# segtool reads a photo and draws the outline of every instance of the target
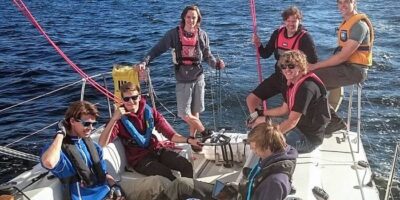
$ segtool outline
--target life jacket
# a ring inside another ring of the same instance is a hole
[[[244,192],[242,188],[240,192],[242,197],[245,197],[246,200],[251,200],[251,198],[258,186],[269,176],[273,174],[275,174],[282,173],[287,175],[289,179],[290,182],[292,182],[292,176],[294,172],[296,164],[296,160],[281,160],[264,167],[264,168],[259,167],[259,165],[255,166],[251,171],[245,184],[246,187]]]
[[[121,120],[122,123],[134,140],[130,140],[129,143],[133,145],[137,145],[141,147],[142,148],[147,148],[150,144],[152,134],[154,127],[154,120],[152,112],[152,108],[149,105],[145,104],[144,114],[146,126],[146,130],[145,134],[142,134],[138,132],[138,131],[126,115],[122,115]]]
[[[369,29],[370,39],[367,44],[361,44],[358,48],[350,57],[346,62],[349,63],[359,64],[367,66],[371,66],[372,64],[372,48],[374,40],[374,32],[373,27],[371,22],[365,14],[354,14],[349,20],[342,22],[342,23],[339,28],[337,36],[338,38],[338,47],[335,51],[335,52],[339,51],[343,48],[345,43],[348,39],[351,33],[351,29],[354,24],[361,20],[363,20],[368,25]]]
[[[175,52],[176,56],[176,60],[172,61],[177,65],[200,65],[199,50],[200,52],[199,41],[199,29],[197,28],[195,29],[194,36],[192,37],[187,37],[184,35],[184,31],[182,26],[178,26],[177,29],[178,32],[180,45],[179,45],[175,48],[177,48]]]
[[[64,186],[64,191],[63,198],[69,200],[71,199],[70,195],[70,190],[69,186],[73,183],[78,182],[84,186],[88,187],[99,184],[103,184],[106,179],[106,175],[102,167],[100,158],[95,146],[91,138],[90,137],[86,138],[82,138],[90,155],[93,164],[91,168],[89,168],[83,159],[81,154],[70,137],[71,136],[66,136],[63,141],[62,150],[67,156],[70,160],[77,173],[72,176],[59,179]]]
[[[305,29],[301,29],[301,30],[296,32],[294,36],[290,38],[288,38],[285,36],[285,32],[286,28],[285,27],[281,27],[278,31],[278,36],[275,42],[275,46],[276,52],[278,55],[278,57],[284,53],[285,51],[292,50],[298,50],[299,48],[299,42],[302,37],[307,32]]]
[[[314,74],[315,73],[310,72],[299,79],[292,87],[288,87],[287,92],[286,90],[287,103],[290,111],[292,109],[295,101],[295,97],[299,87],[306,79],[311,78],[315,81],[321,90],[321,92],[322,96],[326,96],[326,92],[327,93],[323,83],[319,78],[319,77]]]

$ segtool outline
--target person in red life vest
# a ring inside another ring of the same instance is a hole
[[[253,35],[253,41],[256,47],[259,51],[262,58],[269,58],[273,53],[276,60],[278,61],[281,54],[285,51],[299,49],[307,56],[307,61],[310,63],[316,63],[318,59],[314,42],[311,36],[301,23],[302,17],[301,11],[296,6],[291,6],[282,12],[282,17],[284,25],[274,31],[265,47],[260,42],[258,35]],[[246,101],[250,113],[253,113],[260,105],[262,101],[270,98],[280,93],[284,96],[286,92],[286,80],[277,64],[275,64],[275,72],[261,83],[247,97]]]
[[[219,70],[223,69],[225,66],[223,59],[217,59],[212,55],[209,44],[209,39],[206,32],[200,28],[202,17],[199,8],[193,5],[185,7],[181,15],[181,22],[179,26],[168,31],[164,36],[150,51],[144,59],[144,61],[138,64],[139,68],[143,71],[149,62],[168,50],[172,49],[173,62],[175,66],[176,92],[178,116],[182,118],[189,126],[190,136],[195,136],[196,133],[202,133],[198,136],[207,136],[211,134],[211,130],[205,128],[199,117],[199,113],[204,111],[205,107],[204,105],[205,85],[202,61],[207,61],[209,66],[213,67]],[[202,150],[195,147],[194,150]]]
[[[122,115],[120,109],[115,109],[114,113],[104,130],[99,139],[99,144],[104,147],[110,142],[119,137],[125,149],[128,164],[138,172],[147,175],[158,175],[163,176],[172,181],[176,178],[173,174],[171,170],[176,170],[180,172],[182,177],[186,177],[193,178],[193,170],[192,165],[187,159],[171,149],[163,147],[163,144],[159,142],[153,133],[154,127],[158,132],[163,134],[168,140],[178,143],[188,143],[194,146],[199,146],[199,142],[192,137],[186,138],[177,133],[160,113],[146,104],[146,100],[140,96],[140,88],[134,84],[129,82],[122,85],[120,89],[123,102],[123,108],[129,113]]]
[[[351,85],[365,81],[368,67],[372,65],[372,49],[374,38],[374,33],[372,24],[366,15],[357,12],[356,7],[356,0],[337,0],[337,5],[343,19],[343,21],[339,27],[337,34],[338,47],[336,49],[334,55],[330,56],[328,59],[309,65],[309,70],[314,72],[324,83],[329,92],[329,102],[334,110],[338,110],[343,96],[343,86]],[[327,133],[331,133],[337,130],[346,128],[344,121],[339,118],[335,118],[332,115],[332,121],[327,128]]]
[[[320,145],[323,141],[326,126],[330,119],[329,105],[328,104],[326,95],[327,93],[324,85],[320,79],[312,72],[308,72],[306,56],[300,50],[295,50],[291,51],[287,51],[281,55],[278,64],[287,81],[288,88],[283,103],[280,107],[269,109],[263,112],[266,116],[275,117],[288,115],[288,118],[284,120],[279,124],[279,128],[282,133],[286,135],[287,143],[297,149],[299,153],[303,153],[310,152]],[[264,117],[259,117],[254,124],[259,124],[258,120],[264,121]]]

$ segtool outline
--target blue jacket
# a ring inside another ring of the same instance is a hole
[[[70,185],[71,196],[72,200],[94,200],[92,199],[100,200],[104,198],[108,193],[110,189],[106,181],[104,184],[99,184],[92,187],[81,187],[79,183],[77,182]],[[76,171],[72,164],[70,160],[64,152],[61,152],[60,159],[56,165],[53,169],[49,169],[55,176],[59,178],[63,178],[71,176],[76,174]],[[81,154],[83,158],[86,162],[91,167],[93,163],[87,148],[83,140],[76,137],[71,139],[75,144]],[[106,164],[103,158],[103,153],[101,147],[95,142],[95,146],[98,152],[102,167],[105,172],[106,170]],[[42,150],[42,154],[48,149],[50,145],[48,145]]]

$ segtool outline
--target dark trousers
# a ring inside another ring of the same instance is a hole
[[[180,172],[182,177],[193,178],[193,168],[191,163],[184,157],[173,151],[168,149],[162,148],[157,152],[151,153],[146,157],[140,161],[134,168],[138,172],[142,174],[150,176],[151,175],[158,175],[163,176],[167,178],[172,181],[176,179],[171,170],[176,170]]]

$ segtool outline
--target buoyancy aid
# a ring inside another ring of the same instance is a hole
[[[295,33],[295,35],[289,38],[285,36],[285,32],[286,28],[285,27],[281,27],[278,31],[278,36],[276,40],[275,45],[276,52],[279,56],[283,54],[285,51],[292,50],[298,50],[299,48],[299,42],[303,35],[307,32],[305,29],[301,29]]]
[[[182,26],[178,26],[177,28],[178,32],[180,45],[177,46],[175,52],[176,56],[176,60],[172,61],[177,65],[199,65],[200,63],[199,53],[200,49],[199,44],[199,30],[200,29],[196,28],[194,34],[193,32],[193,37],[189,37],[185,36],[184,31]]]
[[[342,23],[339,28],[337,36],[338,38],[338,47],[336,51],[340,51],[344,46],[345,43],[348,39],[351,33],[351,29],[354,24],[361,20],[365,22],[368,25],[369,29],[370,39],[367,44],[361,44],[358,48],[350,57],[346,62],[349,63],[359,64],[369,66],[373,65],[372,64],[372,48],[374,40],[374,32],[373,27],[371,22],[365,14],[354,14],[349,20],[342,22]]]
[[[143,148],[147,148],[150,144],[150,142],[152,134],[154,127],[154,120],[152,112],[152,108],[149,105],[145,104],[144,115],[144,117],[146,125],[146,130],[145,134],[142,134],[138,132],[138,131],[126,115],[121,116],[121,121],[124,126],[130,134],[134,140],[130,140],[130,142],[128,142],[133,144],[131,145],[137,145]]]
[[[320,88],[321,90],[322,96],[326,96],[326,90],[323,83],[319,78],[319,77],[314,74],[315,73],[310,72],[299,79],[293,86],[289,87],[288,88],[286,92],[287,102],[290,111],[292,109],[295,101],[295,97],[299,87],[306,79],[311,78],[315,81]]]
[[[63,152],[67,155],[71,162],[77,173],[76,175],[71,176],[60,179],[61,183],[65,185],[64,192],[64,196],[63,194],[64,199],[70,199],[70,190],[69,186],[73,183],[78,182],[86,187],[104,183],[106,179],[106,174],[102,167],[100,158],[95,146],[91,138],[90,137],[86,138],[82,138],[90,155],[93,164],[91,168],[88,167],[86,163],[83,159],[81,154],[72,140],[70,136],[66,136],[63,141],[62,148]]]
[[[247,180],[245,184],[244,185],[246,186],[245,190],[241,189],[240,190],[241,196],[246,198],[244,199],[249,200],[250,200],[256,189],[262,182],[264,180],[269,176],[273,174],[276,174],[281,173],[285,174],[289,177],[289,181],[292,182],[292,176],[294,172],[296,164],[296,160],[282,160],[271,164],[262,168],[258,165],[253,168],[250,172]]]

